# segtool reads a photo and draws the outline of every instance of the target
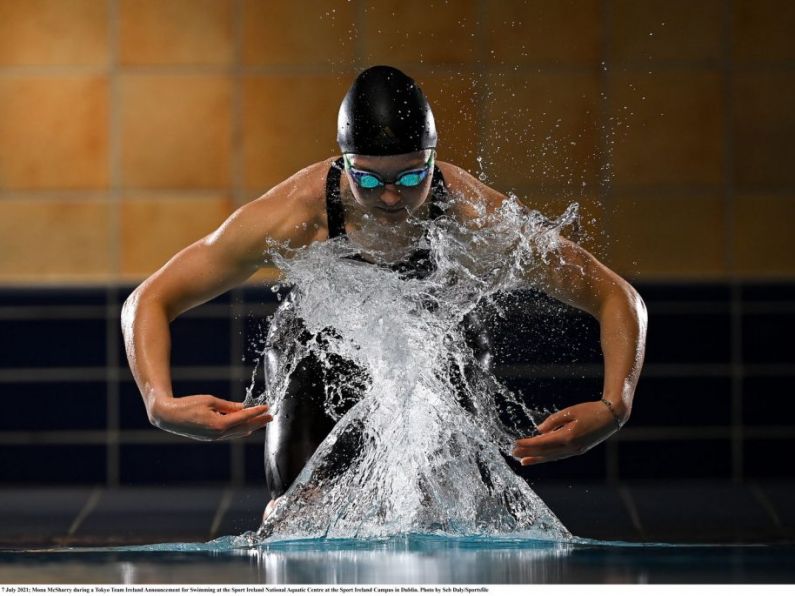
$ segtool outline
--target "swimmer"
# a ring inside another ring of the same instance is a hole
[[[183,313],[243,283],[267,263],[264,254],[267,243],[276,241],[294,249],[345,235],[362,248],[362,260],[367,261],[368,249],[373,253],[397,255],[393,267],[407,276],[425,276],[431,263],[422,249],[415,248],[423,229],[412,222],[440,217],[447,196],[457,197],[444,214],[466,225],[499,208],[508,198],[454,164],[437,159],[437,133],[431,107],[416,81],[395,68],[377,65],[360,73],[344,97],[338,114],[337,139],[342,154],[308,166],[233,213],[217,230],[184,249],[141,284],[127,299],[122,310],[122,327],[129,362],[151,423],[162,430],[199,440],[222,440],[248,436],[266,426],[266,478],[272,500],[265,512],[270,513],[335,423],[323,410],[317,386],[329,374],[352,379],[351,363],[338,362],[330,373],[308,358],[297,366],[287,384],[287,394],[277,417],[270,415],[268,405],[244,408],[242,404],[212,395],[174,396],[170,376],[170,322]],[[634,393],[644,356],[647,319],[645,305],[631,285],[575,243],[561,238],[558,260],[528,274],[528,286],[541,288],[554,298],[588,313],[598,319],[605,366],[602,399],[573,405],[548,416],[538,426],[538,435],[517,439],[512,454],[524,466],[554,461],[584,453],[619,430],[630,416]],[[488,346],[476,319],[466,324],[477,356],[484,363],[489,360]],[[282,356],[279,344],[271,341],[265,356],[265,375]],[[379,225],[384,233],[376,235],[362,233],[366,223]],[[278,337],[278,312],[268,338]]]

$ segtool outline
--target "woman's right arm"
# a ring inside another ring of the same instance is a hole
[[[130,366],[152,424],[166,431],[200,440],[216,440],[247,436],[263,426],[272,419],[265,405],[243,409],[242,404],[206,394],[177,397],[173,395],[170,368],[171,339],[169,325],[180,314],[217,296],[244,282],[265,263],[264,252],[268,238],[299,245],[313,241],[316,226],[300,224],[314,223],[313,203],[297,196],[295,189],[300,187],[300,182],[292,179],[275,188],[263,197],[239,209],[216,231],[182,250],[134,290],[124,303],[121,320],[125,346]]]

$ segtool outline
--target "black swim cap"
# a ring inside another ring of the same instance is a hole
[[[437,136],[434,118],[427,99],[415,81],[396,68],[388,66],[374,66],[360,73],[343,99],[338,116],[337,141],[343,153],[354,153],[364,155],[394,155],[435,148]]]

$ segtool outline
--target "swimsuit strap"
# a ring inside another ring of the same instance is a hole
[[[344,166],[342,158],[338,158],[330,167],[327,175],[326,186],[326,206],[329,238],[342,237],[346,235],[345,226],[345,215],[340,192],[341,173]],[[448,200],[448,190],[441,170],[435,164],[431,187],[431,200],[429,212],[431,221],[445,214],[440,204]]]
[[[438,166],[434,165],[434,172],[431,187],[430,219],[434,220],[442,216],[444,212],[440,204],[448,201],[448,190],[442,173]]]
[[[342,157],[339,157],[330,167],[327,175],[326,186],[326,206],[329,238],[342,237],[346,236],[345,227],[345,217],[340,192],[340,185],[341,173],[344,166]]]

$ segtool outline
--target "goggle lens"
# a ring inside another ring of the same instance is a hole
[[[423,181],[427,174],[428,170],[427,169],[416,172],[412,172],[406,173],[402,175],[396,180],[396,184],[403,186],[410,187],[414,187],[419,185]]]
[[[360,187],[367,189],[375,188],[383,184],[377,177],[370,174],[362,174],[358,172],[354,172],[354,178]]]
[[[347,158],[345,159],[346,166],[356,182],[360,187],[368,190],[383,186],[388,183],[406,187],[415,187],[420,185],[425,180],[433,166],[435,155],[433,153],[424,168],[402,173],[398,178],[391,182],[385,181],[379,176],[373,173],[353,168]]]

